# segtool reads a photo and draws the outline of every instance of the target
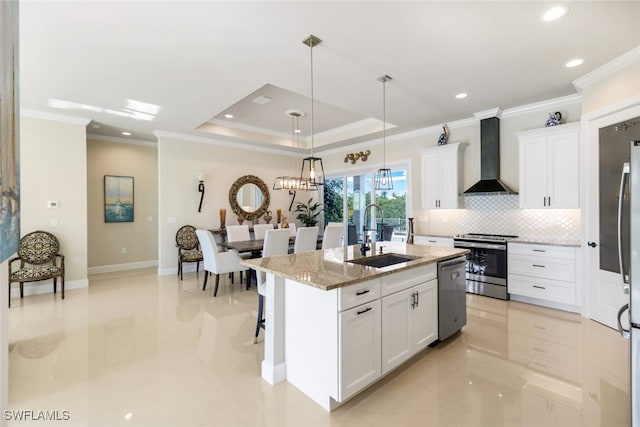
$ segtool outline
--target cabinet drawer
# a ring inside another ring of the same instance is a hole
[[[575,284],[573,283],[551,280],[542,278],[522,276],[513,274],[508,274],[508,293],[536,298],[556,302],[575,305]]]
[[[364,282],[338,288],[338,311],[346,310],[361,304],[363,304],[374,300],[380,298],[380,279],[373,279]]]
[[[414,244],[419,245],[435,246],[450,247],[454,247],[453,238],[444,237],[422,236],[414,236]]]
[[[571,247],[555,246],[532,244],[510,243],[508,245],[508,253],[511,254],[528,255],[564,259],[575,260],[575,248]]]
[[[403,271],[382,277],[381,280],[381,295],[384,296],[403,290],[421,283],[437,278],[437,263],[433,263],[427,265]]]
[[[570,282],[575,282],[575,260],[560,259],[522,255],[515,255],[510,253],[508,259],[508,273]]]

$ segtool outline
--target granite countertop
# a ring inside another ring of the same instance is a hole
[[[573,247],[580,247],[582,243],[578,240],[574,240],[547,238],[532,237],[530,238],[523,237],[519,237],[508,241],[511,243],[516,243],[537,244],[554,246]]]
[[[372,250],[367,256],[377,255],[381,245],[385,254],[392,253],[420,257],[414,260],[381,268],[369,267],[345,261],[361,258],[360,245],[352,245],[347,247],[265,258],[250,259],[240,262],[245,266],[261,271],[272,273],[305,284],[325,290],[329,290],[358,283],[378,277],[456,257],[468,253],[468,249],[415,245],[385,241],[371,244]]]

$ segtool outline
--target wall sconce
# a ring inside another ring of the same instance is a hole
[[[353,164],[355,164],[357,160],[367,161],[368,157],[371,153],[370,149],[365,151],[361,151],[357,153],[350,153],[345,156],[344,161],[346,164],[349,160]]]
[[[202,171],[199,171],[198,176],[199,183],[198,186],[198,190],[201,194],[198,210],[198,212],[202,212],[201,211],[205,189],[204,182],[205,176]]]

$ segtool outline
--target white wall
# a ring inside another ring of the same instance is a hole
[[[289,155],[277,154],[267,151],[239,149],[225,146],[211,144],[211,140],[194,138],[187,141],[186,136],[172,135],[158,132],[159,230],[159,274],[175,274],[177,270],[177,251],[175,247],[175,233],[181,225],[190,224],[198,228],[213,229],[219,228],[219,208],[227,208],[226,225],[237,224],[237,217],[231,210],[228,198],[229,190],[234,181],[245,175],[254,175],[262,179],[269,189],[271,197],[269,208],[275,220],[276,209],[280,208],[290,222],[295,222],[288,209],[291,200],[287,191],[277,191],[271,190],[276,175],[291,174],[291,159]],[[205,174],[205,194],[201,213],[197,212],[200,196],[198,189],[198,176],[200,170]],[[300,201],[308,199],[309,193],[304,192],[297,195],[295,200]]]
[[[20,126],[21,174],[21,235],[37,230],[49,231],[59,239],[60,251],[65,257],[65,279],[66,289],[87,286],[87,241],[86,132],[85,127],[88,121],[60,116],[43,116],[27,111],[22,111]],[[25,284],[25,294],[36,292],[52,292],[51,280]],[[57,201],[58,208],[47,208],[47,201]]]
[[[158,254],[158,226],[157,222],[158,200],[157,147],[123,143],[100,140],[88,140],[87,145],[87,154],[88,246],[88,265],[90,274],[134,268],[157,266]],[[104,175],[132,176],[134,180],[134,221],[129,223],[104,223]],[[121,249],[126,248],[126,254]]]

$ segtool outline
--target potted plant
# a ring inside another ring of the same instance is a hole
[[[293,212],[296,216],[294,217],[306,226],[315,226],[318,221],[317,217],[319,216],[322,211],[322,204],[318,202],[313,202],[313,198],[310,198],[307,203],[297,202],[295,210]]]

